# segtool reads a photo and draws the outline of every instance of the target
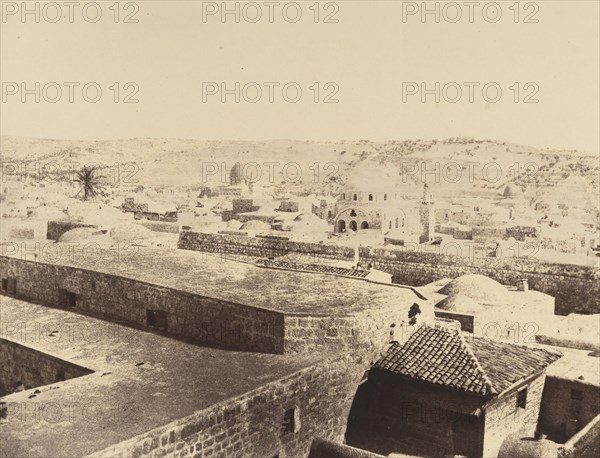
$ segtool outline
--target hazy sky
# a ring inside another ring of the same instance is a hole
[[[230,9],[240,8],[239,23],[233,13],[221,18],[221,2],[175,1],[121,2],[116,24],[114,1],[99,2],[102,15],[96,23],[97,7],[89,2],[76,2],[70,23],[68,4],[28,2],[29,9],[39,8],[39,24],[35,12],[22,17],[21,2],[4,2],[1,27],[2,135],[81,139],[104,139],[130,137],[158,137],[212,139],[406,139],[470,136],[543,146],[599,151],[599,42],[599,1],[525,1],[514,7],[514,1],[478,2],[438,3],[439,23],[433,13],[421,17],[421,2],[381,1],[320,2],[316,9],[313,1],[283,2],[227,3]],[[220,92],[210,96],[207,90],[220,91],[222,82],[232,91],[223,103]],[[421,82],[434,91],[421,101]],[[235,82],[240,83],[239,104],[235,100]],[[136,103],[122,103],[134,91]],[[435,82],[439,82],[440,101],[436,103]],[[329,94],[338,103],[323,103]],[[22,101],[23,89],[32,90]],[[127,15],[138,23],[125,23]],[[74,101],[69,102],[69,83]],[[256,87],[262,88],[262,96],[257,96]],[[298,10],[303,15],[294,23]],[[498,10],[503,15],[494,23]],[[427,4],[434,11],[437,2]]]

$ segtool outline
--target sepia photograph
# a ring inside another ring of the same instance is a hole
[[[198,0],[0,1],[0,458],[595,458],[600,456],[600,0],[401,1],[395,0],[202,1]]]

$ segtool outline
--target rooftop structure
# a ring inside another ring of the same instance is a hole
[[[379,370],[383,370],[399,376],[422,381],[484,396],[494,396],[500,394],[515,384],[544,369],[550,364],[560,358],[560,354],[555,354],[543,349],[518,346],[476,337],[467,340],[459,333],[437,328],[424,326],[417,330],[403,345],[396,343],[374,367]]]

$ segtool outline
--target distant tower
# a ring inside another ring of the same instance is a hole
[[[434,239],[435,219],[434,203],[428,185],[425,183],[423,190],[423,196],[420,205],[420,219],[422,230],[420,238],[420,243],[424,243],[432,241]]]
[[[241,184],[243,178],[242,174],[243,170],[243,166],[240,162],[236,162],[238,163],[235,163],[230,172],[230,185],[235,186]]]

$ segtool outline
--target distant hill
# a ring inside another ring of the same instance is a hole
[[[492,140],[478,140],[470,138],[453,138],[441,140],[413,140],[378,142],[366,140],[354,140],[331,142],[287,140],[247,141],[165,139],[140,138],[100,141],[82,141],[39,139],[3,136],[0,140],[0,151],[3,163],[17,162],[22,168],[32,170],[37,166],[49,171],[54,171],[50,164],[63,168],[68,163],[86,164],[93,163],[109,167],[119,164],[122,170],[132,173],[139,184],[146,187],[159,186],[198,186],[203,184],[203,169],[218,172],[208,177],[207,185],[226,184],[229,175],[219,173],[230,169],[236,162],[241,161],[262,172],[262,183],[269,183],[269,166],[275,174],[272,184],[284,182],[291,184],[299,178],[297,186],[314,189],[328,182],[335,190],[356,168],[380,168],[405,188],[407,193],[418,194],[424,181],[428,182],[434,194],[475,196],[496,194],[507,183],[514,182],[523,189],[536,189],[535,193],[545,195],[545,189],[554,189],[570,176],[585,181],[586,192],[597,197],[599,170],[597,154],[574,151],[543,149]]]

